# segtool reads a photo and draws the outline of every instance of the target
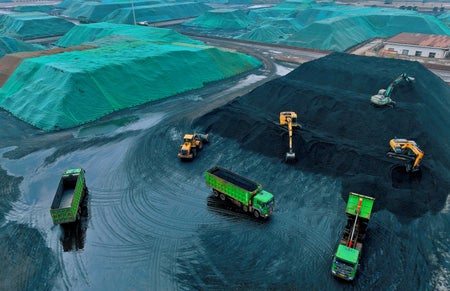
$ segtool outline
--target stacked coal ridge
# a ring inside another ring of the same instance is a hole
[[[195,125],[215,134],[238,141],[242,148],[274,158],[282,162],[288,149],[288,134],[277,124],[280,111],[295,111],[303,128],[295,130],[293,143],[298,162],[291,167],[296,170],[340,177],[343,182],[343,197],[350,191],[372,196],[377,199],[375,210],[386,209],[404,219],[416,218],[429,211],[435,213],[443,208],[450,189],[450,146],[450,86],[418,62],[358,56],[342,53],[333,53],[325,57],[303,64],[287,75],[267,83],[226,105],[196,120]],[[389,140],[393,138],[403,138],[414,140],[425,153],[420,172],[411,174],[406,172],[400,161],[389,158],[385,155],[389,148]],[[370,96],[387,86],[403,72],[416,79],[412,84],[402,83],[396,86],[391,96],[396,102],[396,107],[376,108],[370,102]]]

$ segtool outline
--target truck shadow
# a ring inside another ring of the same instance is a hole
[[[249,219],[259,223],[267,223],[270,219],[255,218],[252,213],[245,212],[230,201],[223,201],[217,198],[212,195],[207,197],[207,205],[209,209],[213,212],[226,217],[234,220]]]
[[[76,251],[84,249],[87,228],[89,215],[88,214],[88,206],[87,208],[88,200],[88,188],[80,204],[81,210],[80,217],[81,218],[74,222],[61,224],[61,233],[60,240],[63,247],[64,252]]]

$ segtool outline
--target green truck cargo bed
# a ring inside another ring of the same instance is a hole
[[[86,188],[85,181],[84,170],[80,168],[68,169],[63,173],[61,178],[51,206],[50,213],[54,224],[59,224],[73,222],[79,218],[80,208],[80,204],[85,194]]]
[[[249,201],[250,201],[253,195],[262,190],[262,185],[258,183],[252,181],[228,170],[215,166],[207,171],[205,175],[206,179],[206,184],[212,188],[233,198],[245,205],[249,205]]]
[[[369,220],[372,210],[374,202],[374,198],[355,193],[351,192],[350,192],[346,208],[346,213],[349,215],[353,215],[354,217],[357,213],[357,209],[360,198],[362,201],[359,216],[360,217]]]

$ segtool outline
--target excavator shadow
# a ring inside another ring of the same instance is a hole
[[[421,170],[414,172],[407,172],[404,166],[397,165],[392,167],[391,170],[392,187],[394,188],[401,189],[412,189],[417,187],[420,185],[422,177],[422,170]]]

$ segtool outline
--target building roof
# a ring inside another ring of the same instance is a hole
[[[415,45],[425,47],[446,48],[450,48],[450,36],[444,35],[427,34],[413,33],[399,33],[393,37],[386,40],[387,43],[406,44],[411,45]]]

